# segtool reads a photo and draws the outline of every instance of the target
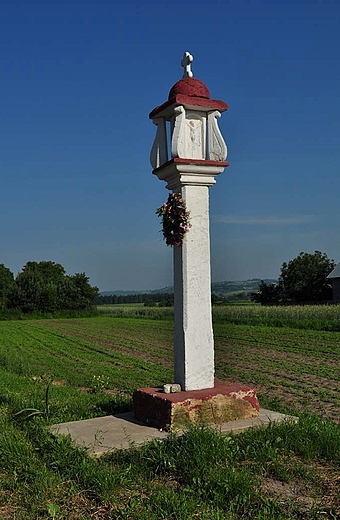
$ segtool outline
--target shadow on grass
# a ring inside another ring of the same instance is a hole
[[[125,396],[118,396],[114,399],[109,401],[101,401],[96,404],[96,411],[105,415],[113,415],[121,413],[130,412],[132,411],[132,401],[131,397]]]

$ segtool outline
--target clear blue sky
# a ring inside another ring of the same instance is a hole
[[[301,252],[320,250],[340,262],[340,65],[340,4],[335,1],[298,1],[285,3],[237,0],[205,3],[124,3],[84,1],[0,2],[1,82],[0,138],[1,178],[0,261],[17,274],[27,261],[51,260],[62,264],[69,274],[84,271],[101,290],[144,290],[172,285],[172,252],[162,240],[159,219],[154,212],[167,198],[166,185],[151,174],[149,155],[156,129],[147,116],[152,109],[166,100],[171,86],[183,75],[180,63],[184,50],[194,54],[193,70],[195,77],[205,82],[213,98],[226,101],[230,108],[220,119],[220,127],[228,145],[230,166],[210,190],[212,274],[213,281],[279,277],[281,265]]]

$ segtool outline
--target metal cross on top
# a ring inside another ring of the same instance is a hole
[[[193,57],[189,52],[185,52],[183,56],[183,58],[181,62],[181,65],[184,69],[183,78],[189,77],[190,78],[194,77],[193,76],[193,72],[191,70],[191,64],[193,61]]]

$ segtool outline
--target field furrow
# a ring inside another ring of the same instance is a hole
[[[122,391],[130,395],[136,387],[158,385],[172,381],[173,365],[173,321],[129,318],[115,318],[110,315],[91,318],[38,320],[15,322],[0,322],[0,367],[19,375],[36,378],[48,373],[65,385],[90,391],[93,378],[99,376],[108,382],[106,391],[114,393]],[[295,410],[313,411],[336,420],[340,418],[340,395],[339,391],[340,371],[340,333],[333,332],[270,327],[266,325],[238,325],[227,323],[214,323],[216,375],[219,379],[254,384],[264,399],[272,401],[279,400],[281,404]]]

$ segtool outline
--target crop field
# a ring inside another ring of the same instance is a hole
[[[50,393],[52,406],[54,401],[54,394],[63,390],[75,392],[92,401],[95,394],[90,392],[96,378],[100,375],[101,385],[105,379],[107,395],[125,396],[128,401],[135,387],[159,385],[172,380],[173,323],[171,319],[157,320],[100,316],[92,318],[38,320],[14,322],[0,322],[0,367],[13,377],[23,377],[34,388],[39,380],[49,377],[53,379],[54,390]],[[237,381],[255,385],[264,400],[292,410],[303,410],[320,414],[325,417],[339,422],[340,412],[340,333],[261,325],[238,325],[218,320],[214,325],[216,377],[222,380]],[[63,406],[64,413],[55,410],[56,415],[65,421],[77,416],[71,405]]]
[[[190,519],[229,520],[249,519],[270,520],[340,518],[340,391],[340,335],[335,314],[323,315],[324,309],[299,309],[304,315],[299,318],[291,308],[284,309],[280,317],[276,309],[269,309],[271,316],[258,315],[261,307],[233,306],[228,309],[214,309],[215,362],[217,378],[227,381],[238,381],[256,386],[261,406],[300,416],[299,423],[241,435],[236,439],[219,440],[212,432],[194,430],[181,439],[173,438],[163,448],[155,443],[140,450],[133,449],[96,460],[70,446],[68,440],[52,439],[46,434],[45,425],[99,416],[131,410],[131,393],[138,387],[162,385],[173,380],[173,321],[170,309],[121,308],[118,316],[108,312],[89,318],[0,321],[0,518],[18,520],[36,518],[76,519],[186,520]],[[306,327],[313,315],[319,330]],[[28,418],[29,409],[35,409],[34,417]],[[283,314],[292,313],[288,323]],[[338,307],[330,307],[332,313],[338,312]]]
[[[216,324],[215,329],[215,335],[217,376],[224,380],[238,380],[255,384],[260,395],[272,402],[279,402],[292,411],[302,410],[319,414],[323,417],[339,421],[340,415],[340,394],[339,390],[340,374],[340,334],[332,332],[269,327],[265,326],[233,325],[224,325]]]
[[[16,321],[0,322],[0,400],[9,400],[15,408],[40,407],[42,390],[49,379],[52,381],[50,393],[50,417],[59,422],[102,415],[113,410],[123,402],[130,403],[132,391],[138,386],[158,385],[171,378],[171,370],[163,363],[164,359],[161,331],[156,321],[149,323],[143,320],[100,318],[86,318],[82,319]],[[25,392],[17,392],[18,387],[25,388]],[[172,325],[168,322],[170,339]]]
[[[248,302],[241,304],[217,305],[213,307],[213,315],[215,323],[218,322],[240,324],[265,325],[277,327],[304,328],[304,329],[337,331],[340,332],[340,305],[334,305],[265,306]],[[173,317],[173,308],[155,307],[146,307],[142,304],[111,305],[98,305],[98,310],[102,315],[120,316],[149,317],[155,319],[163,319]]]

